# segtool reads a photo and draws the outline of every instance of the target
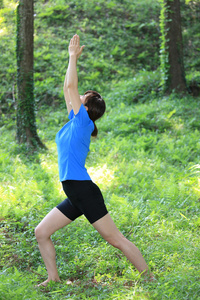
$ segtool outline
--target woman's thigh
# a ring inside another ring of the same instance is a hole
[[[94,228],[98,231],[103,238],[110,243],[112,243],[119,239],[119,238],[123,238],[123,236],[116,226],[109,213],[106,214],[106,215],[97,221],[92,224]]]
[[[41,236],[41,235],[50,236],[56,231],[71,223],[72,221],[61,212],[60,211],[60,210],[55,207],[49,212],[39,224],[36,228],[36,235]]]

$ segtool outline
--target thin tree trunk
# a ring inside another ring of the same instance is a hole
[[[165,20],[166,20],[165,24],[166,42],[166,50],[168,53],[168,72],[166,80],[166,88],[169,93],[173,90],[177,92],[185,92],[187,88],[186,89],[186,84],[184,68],[183,55],[182,33],[181,26],[180,0],[165,0],[166,10]]]
[[[34,89],[33,68],[33,32],[34,28],[33,21],[33,0],[20,0],[17,10],[17,87],[18,91],[17,104],[17,139],[19,143],[26,143],[28,147],[30,146],[35,148],[38,146],[45,147],[38,137],[36,128],[35,113]]]

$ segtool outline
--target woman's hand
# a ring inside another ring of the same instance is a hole
[[[84,47],[85,47],[84,45],[80,47],[80,39],[78,35],[76,35],[78,34],[74,35],[72,39],[70,40],[69,47],[69,55],[71,56],[75,55],[77,59],[79,58],[82,52]]]

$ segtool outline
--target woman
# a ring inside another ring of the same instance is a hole
[[[56,140],[58,152],[59,176],[63,186],[63,189],[68,198],[66,199],[51,211],[47,215],[35,229],[35,233],[39,246],[40,251],[48,273],[48,279],[39,285],[46,286],[50,280],[55,281],[60,281],[57,269],[55,255],[56,257],[55,249],[50,237],[57,230],[69,224],[83,213],[89,221],[105,240],[115,247],[121,250],[130,262],[136,267],[138,271],[144,274],[148,274],[148,267],[138,248],[121,234],[115,225],[107,210],[101,193],[98,187],[92,181],[85,167],[85,160],[89,151],[90,137],[98,135],[95,121],[103,115],[105,111],[105,102],[97,92],[91,91],[86,92],[82,97],[78,94],[77,60],[83,51],[84,46],[80,47],[79,35],[74,35],[69,44],[69,63],[64,84],[64,94],[70,121],[57,133]]]

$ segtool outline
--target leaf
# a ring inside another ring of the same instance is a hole
[[[119,49],[119,46],[117,44],[116,46],[111,52],[112,55],[116,55]]]
[[[176,113],[176,109],[172,110],[167,116],[167,119],[169,119]]]
[[[186,216],[179,212],[182,217],[183,217],[189,221],[189,220]]]

